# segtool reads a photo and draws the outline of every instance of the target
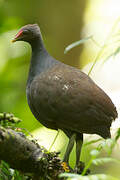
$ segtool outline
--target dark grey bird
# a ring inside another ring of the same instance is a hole
[[[30,24],[21,28],[12,42],[19,41],[23,41],[28,42],[31,46],[32,50],[32,54],[26,90],[28,103],[32,112],[36,119],[46,127],[56,130],[61,129],[69,138],[69,142],[64,157],[64,161],[68,163],[70,154],[73,147],[75,141],[76,143],[76,167],[79,162],[81,149],[83,141],[83,133],[92,134],[97,134],[106,139],[111,137],[110,131],[110,127],[113,120],[117,119],[117,113],[116,109],[111,100],[108,96],[102,89],[97,86],[89,76],[82,72],[78,69],[65,64],[51,57],[45,48],[40,31],[38,24]]]

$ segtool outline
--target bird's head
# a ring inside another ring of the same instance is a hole
[[[36,24],[30,24],[23,26],[16,35],[14,39],[13,38],[12,42],[21,41],[29,42],[29,43],[36,39],[40,37],[40,29],[38,25]]]

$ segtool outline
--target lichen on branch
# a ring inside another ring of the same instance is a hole
[[[30,140],[22,133],[14,130],[9,127],[6,127],[0,126],[0,160],[2,160],[6,162],[10,165],[11,168],[16,169],[20,171],[25,174],[29,173],[35,179],[43,179],[47,180],[52,179],[56,180],[59,179],[58,176],[61,173],[65,171],[62,162],[58,156],[59,153],[55,152],[48,152],[45,148],[40,146],[36,141]]]

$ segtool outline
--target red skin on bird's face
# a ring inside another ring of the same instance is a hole
[[[15,38],[16,39],[22,35],[23,31],[24,30],[20,30],[17,34]]]

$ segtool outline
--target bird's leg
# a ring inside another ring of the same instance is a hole
[[[80,157],[83,141],[83,134],[80,133],[76,135],[76,164],[74,169],[74,173],[81,174],[83,171],[85,167],[85,166],[84,162],[82,162],[80,161]],[[85,175],[90,174],[90,170],[88,169],[86,173],[87,174]]]
[[[75,133],[73,134],[72,135],[69,139],[69,142],[64,156],[63,162],[67,162],[65,163],[70,164],[68,163],[69,161],[69,156],[73,148],[76,137],[76,134]]]
[[[76,163],[75,167],[78,167],[78,163],[79,165],[81,151],[83,142],[83,134],[77,134],[76,139]]]

